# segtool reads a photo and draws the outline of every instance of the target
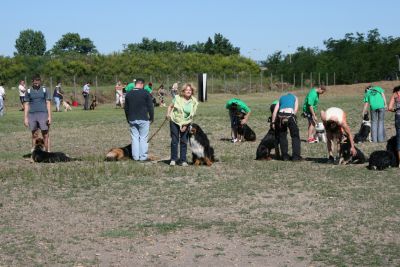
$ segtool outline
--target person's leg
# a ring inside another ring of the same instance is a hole
[[[292,142],[292,157],[294,160],[302,158],[301,157],[301,144],[300,140],[299,131],[295,118],[293,116],[291,117],[290,117],[288,121],[288,125]]]
[[[0,117],[3,116],[4,112],[4,104],[3,99],[0,95]]]
[[[378,111],[376,110],[371,110],[371,130],[372,142],[378,142]]]
[[[234,111],[230,110],[229,109],[229,113],[231,125],[231,137],[233,141],[237,139],[237,134],[238,136],[237,129],[239,121],[237,116],[236,115]]]
[[[50,152],[50,144],[49,131],[47,130],[42,130],[41,132],[43,137],[45,148],[47,152]]]
[[[384,110],[383,108],[378,110],[378,129],[377,138],[378,142],[385,142],[385,130],[384,125],[385,109]]]
[[[313,118],[308,118],[308,139],[312,139],[314,138],[315,130],[315,122],[311,119]]]
[[[88,101],[89,103],[89,95],[85,95],[84,98],[84,109],[87,110],[88,110],[89,105]]]
[[[278,118],[276,121],[277,123],[275,126],[278,132],[279,139],[279,143],[281,155],[283,160],[287,160],[289,159],[288,150],[287,130],[287,125],[282,124],[281,119]]]
[[[132,147],[132,158],[135,160],[139,160],[139,153],[140,149],[139,144],[139,133],[137,121],[131,121],[129,122],[130,128],[131,139]]]
[[[139,155],[139,160],[143,161],[146,160],[147,160],[148,156],[148,141],[147,143],[148,138],[150,123],[149,121],[139,121],[139,144],[140,142],[139,150],[140,148]]]
[[[178,151],[179,133],[179,126],[173,122],[171,120],[170,122],[170,127],[171,145],[171,161],[172,161],[176,162],[178,158]]]
[[[183,164],[183,162],[187,162],[187,152],[188,134],[188,127],[184,132],[180,132],[180,160]]]
[[[35,129],[37,130],[33,130],[31,131],[32,137],[32,148],[34,148],[36,141],[39,137],[39,129]]]
[[[24,109],[24,97],[22,96],[20,96],[21,107],[20,111],[23,111]]]

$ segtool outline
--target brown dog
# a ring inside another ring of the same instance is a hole
[[[105,161],[117,161],[121,160],[132,159],[132,148],[131,144],[127,145],[128,146],[117,148],[112,148],[106,155]]]

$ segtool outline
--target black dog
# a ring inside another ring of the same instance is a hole
[[[265,159],[266,160],[270,160],[272,159],[271,154],[271,150],[275,148],[275,157],[279,159],[279,149],[276,142],[275,134],[275,130],[271,128],[270,128],[266,135],[264,137],[261,141],[257,149],[256,156],[256,160],[261,160]]]
[[[216,161],[214,155],[214,149],[210,145],[209,140],[207,136],[200,127],[199,125],[192,123],[189,128],[189,143],[192,154],[192,158],[194,166],[198,166],[202,163],[207,164],[205,165],[210,166]]]
[[[363,122],[362,123],[359,132],[355,134],[354,138],[354,142],[357,143],[361,143],[367,141],[368,138],[370,140],[371,125],[368,114],[367,112],[366,114],[364,114]]]
[[[348,138],[346,138],[340,145],[340,150],[339,157],[340,155],[339,164],[361,164],[365,163],[367,159],[366,158],[362,151],[356,147],[355,146],[356,151],[356,155],[354,156],[351,155],[351,147],[350,142]]]
[[[256,139],[256,135],[254,131],[246,124],[239,124],[238,127],[238,135],[244,138],[244,140],[249,141],[255,141]]]
[[[47,163],[63,162],[76,161],[81,159],[76,159],[68,157],[65,153],[59,152],[49,152],[45,151],[45,149],[44,142],[42,138],[38,138],[35,143],[35,145],[31,155],[31,157],[34,162]]]
[[[399,161],[397,157],[397,143],[396,136],[392,136],[388,141],[386,147],[386,151],[382,150],[378,151],[375,151],[370,155],[368,168],[370,169],[374,169],[383,170],[389,167],[396,167],[399,165]]]
[[[90,110],[94,110],[97,106],[97,98],[95,95],[90,106]]]

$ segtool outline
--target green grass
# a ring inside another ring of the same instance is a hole
[[[6,115],[0,119],[0,222],[0,266],[82,265],[128,265],[133,262],[137,265],[179,265],[181,257],[190,255],[191,259],[180,263],[212,265],[223,263],[236,264],[234,259],[244,257],[243,263],[252,262],[257,265],[268,261],[271,255],[283,260],[276,265],[289,265],[294,262],[302,265],[331,266],[398,266],[400,262],[400,234],[399,214],[400,206],[398,168],[380,172],[370,171],[363,166],[336,166],[317,162],[327,156],[325,144],[302,144],[302,156],[310,159],[300,163],[273,161],[254,161],[258,141],[254,143],[233,144],[220,140],[230,136],[229,119],[223,104],[233,95],[209,95],[209,101],[200,104],[196,120],[208,135],[219,161],[211,167],[171,167],[164,161],[153,164],[138,164],[132,161],[104,162],[105,153],[112,147],[124,146],[131,141],[123,112],[109,104],[101,105],[95,111],[85,112],[78,107],[71,112],[54,113],[51,134],[52,150],[64,152],[83,161],[60,164],[31,164],[21,157],[30,151],[30,133],[23,125],[22,115],[16,104],[8,107]],[[266,94],[240,95],[253,110],[249,123],[260,140],[267,131],[266,120],[269,115],[269,105],[280,93],[273,92]],[[329,92],[321,98],[320,110],[332,106],[341,106],[347,113],[352,132],[358,131],[362,106],[361,96],[352,93],[336,94]],[[166,125],[150,144],[150,153],[161,159],[169,159],[169,130]],[[155,121],[151,128],[151,134],[161,125],[167,109],[157,108]],[[367,155],[375,150],[384,148],[384,144],[365,143],[359,146]],[[394,134],[393,114],[386,114],[387,136]],[[299,117],[299,125],[302,139],[306,138],[306,120]],[[142,251],[149,249],[147,242],[154,242],[159,248],[146,254]],[[304,99],[305,91],[299,91],[300,103]]]

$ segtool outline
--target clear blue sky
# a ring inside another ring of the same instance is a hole
[[[56,41],[64,34],[70,32],[80,34],[81,38],[87,37],[92,40],[100,53],[106,54],[122,50],[124,44],[141,42],[143,36],[160,41],[182,41],[186,44],[206,41],[208,37],[213,37],[215,33],[220,33],[231,41],[233,45],[239,47],[242,55],[258,60],[264,60],[269,55],[279,50],[288,53],[294,52],[299,46],[324,48],[323,41],[331,37],[335,39],[343,38],[345,33],[354,32],[366,33],[372,29],[377,28],[382,36],[400,37],[399,0],[337,0],[333,1],[321,0],[279,0],[274,1],[262,0],[204,0],[200,1],[186,0],[146,0],[137,1],[119,0],[1,0],[0,5],[1,14],[0,33],[0,55],[12,56],[15,51],[15,41],[22,30],[30,29],[42,31],[46,39],[47,49],[51,49]]]

